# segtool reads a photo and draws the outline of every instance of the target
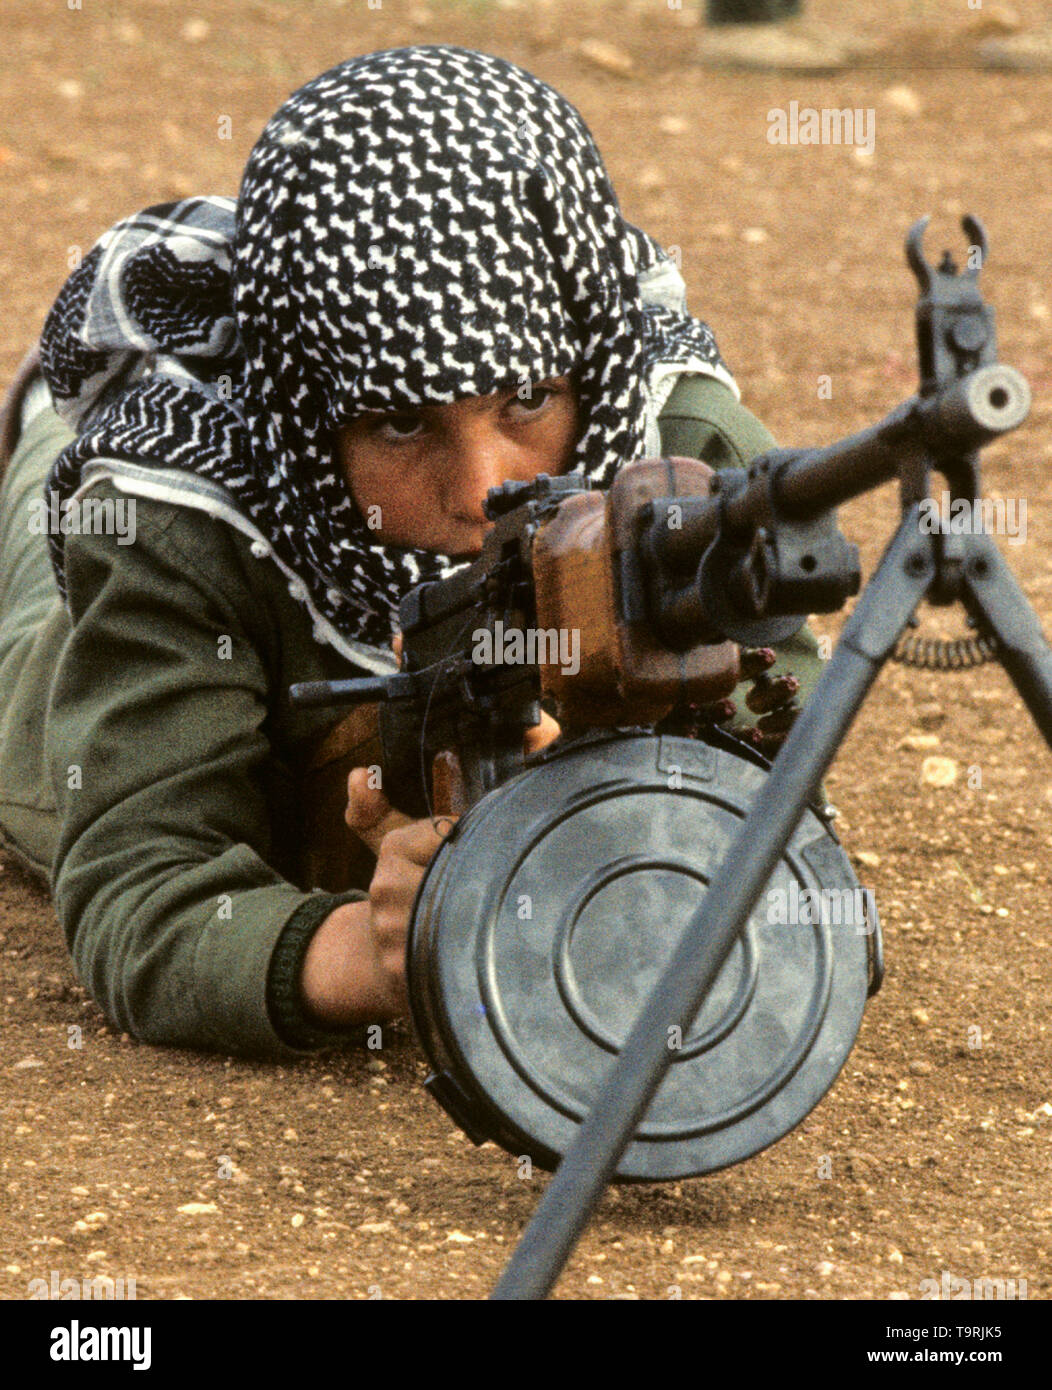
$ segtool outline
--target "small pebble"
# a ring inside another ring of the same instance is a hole
[[[626,51],[604,41],[595,39],[589,39],[582,42],[579,47],[579,53],[588,62],[604,71],[621,76],[627,76],[632,72],[634,65],[633,59]]]
[[[941,705],[933,702],[919,705],[915,712],[916,721],[922,729],[929,730],[939,727],[945,722],[947,716],[945,711]]]
[[[883,94],[885,102],[903,115],[916,116],[922,112],[923,104],[918,94],[906,85],[895,85],[885,90]]]
[[[935,756],[931,756],[924,759],[921,769],[921,779],[925,784],[935,787],[942,788],[950,786],[956,782],[958,773],[957,763],[951,758]]]
[[[900,740],[898,748],[910,751],[919,751],[937,748],[941,744],[938,735],[928,733],[926,734],[908,734]]]

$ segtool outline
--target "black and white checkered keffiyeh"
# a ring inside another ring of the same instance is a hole
[[[440,45],[374,53],[346,62],[297,91],[268,123],[249,160],[238,199],[196,198],[146,210],[108,231],[69,279],[48,318],[42,344],[45,370],[57,407],[79,436],[58,461],[46,486],[64,498],[77,490],[85,464],[107,461],[163,470],[174,499],[198,506],[192,487],[183,497],[171,481],[181,473],[221,485],[266,551],[295,579],[322,641],[334,633],[370,648],[387,648],[400,599],[414,584],[451,573],[457,566],[442,554],[379,543],[360,515],[334,453],[334,430],[364,411],[391,411],[456,401],[575,371],[583,423],[575,461],[599,487],[609,483],[619,466],[655,446],[654,420],[676,374],[688,369],[730,381],[709,328],[686,313],[682,279],[652,239],[625,223],[595,144],[574,107],[541,81],[499,58]],[[63,586],[62,536],[53,536],[53,561]]]

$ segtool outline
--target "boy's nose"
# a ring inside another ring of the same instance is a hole
[[[464,431],[452,446],[453,456],[448,474],[451,484],[448,500],[449,510],[459,517],[477,524],[487,524],[484,505],[488,490],[515,476],[516,460],[515,451],[497,429],[483,428]]]

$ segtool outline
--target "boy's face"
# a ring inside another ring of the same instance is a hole
[[[578,403],[572,378],[561,376],[533,385],[526,400],[514,388],[492,395],[404,412],[365,414],[338,431],[338,453],[357,505],[379,541],[431,550],[459,557],[476,556],[490,524],[482,509],[488,489],[508,480],[530,481],[540,474],[561,475],[570,464],[579,432]]]

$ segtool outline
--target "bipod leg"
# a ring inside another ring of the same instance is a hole
[[[963,583],[967,594],[966,603],[973,615],[979,615],[997,639],[999,648],[997,654],[1047,742],[1052,746],[1052,652],[1035,613],[996,545],[989,535],[982,533],[967,539]]]
[[[878,672],[892,651],[935,573],[932,538],[919,533],[919,508],[914,506],[902,522],[848,622],[828,666],[788,738],[729,851],[713,877],[699,911],[688,922],[673,957],[654,988],[610,1070],[594,1106],[577,1131],[491,1297],[497,1300],[544,1298],[554,1284],[639,1125],[672,1060],[668,1029],[676,1024],[685,1037],[796,828],[814,788],[824,776]]]

